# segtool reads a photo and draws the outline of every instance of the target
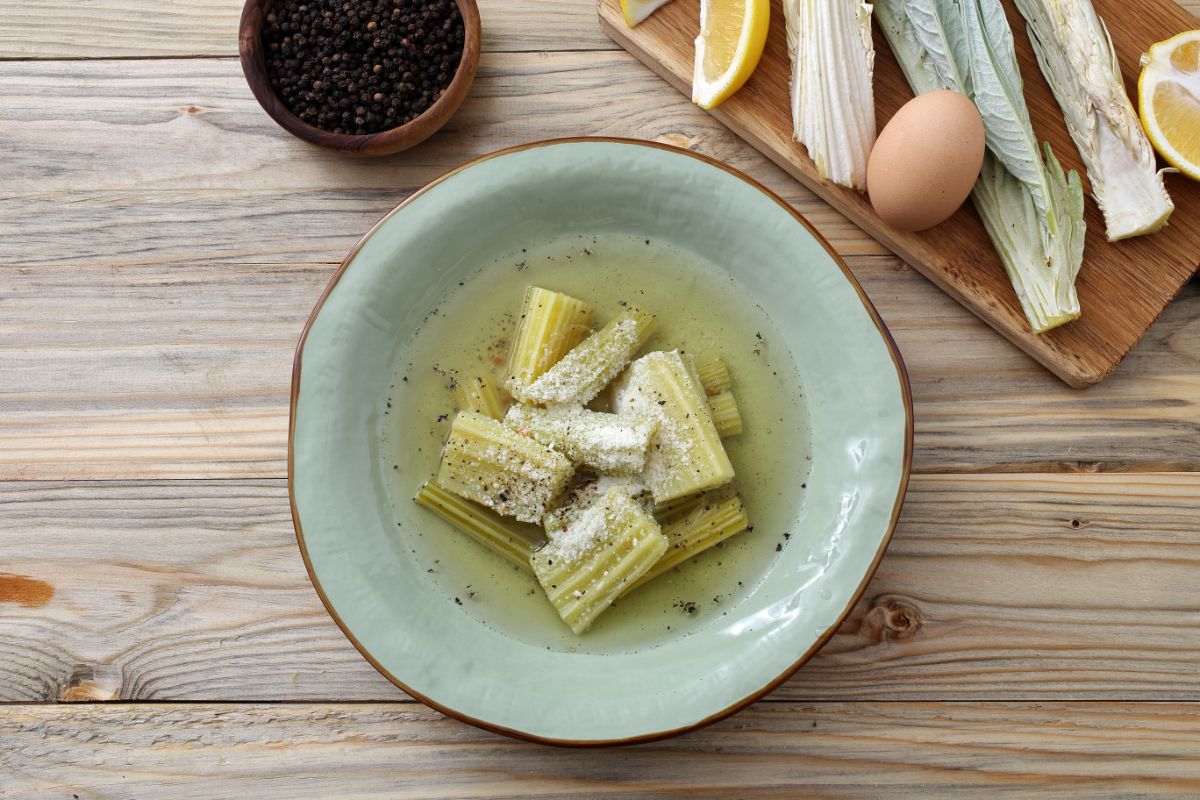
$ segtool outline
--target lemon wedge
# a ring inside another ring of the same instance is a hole
[[[1200,30],[1187,32],[1151,46],[1148,54],[1142,56],[1143,68],[1139,78],[1139,111],[1142,123],[1148,137],[1158,152],[1168,163],[1193,179],[1200,180]]]
[[[714,108],[737,91],[752,74],[763,52],[769,23],[769,0],[701,0],[700,14],[701,32],[696,41],[692,101],[702,108],[709,109]]]
[[[630,28],[634,27],[643,21],[660,8],[668,4],[672,0],[621,0],[621,8],[625,19]]]

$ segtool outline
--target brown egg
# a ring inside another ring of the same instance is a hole
[[[938,90],[917,96],[900,108],[880,133],[869,157],[867,169],[867,187],[870,200],[878,216],[886,223],[901,230],[918,231],[937,225],[952,215],[968,197],[981,169],[984,152],[984,130],[981,118],[973,102],[959,92]]]

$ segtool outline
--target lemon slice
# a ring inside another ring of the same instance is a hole
[[[704,109],[714,108],[738,90],[752,74],[763,52],[769,23],[769,0],[701,0],[701,32],[696,41],[692,101]]]
[[[631,29],[643,21],[660,8],[668,4],[672,0],[621,0],[621,8],[626,21]]]
[[[1142,59],[1143,68],[1139,80],[1139,113],[1148,137],[1158,152],[1168,163],[1193,179],[1200,180],[1200,31],[1190,31],[1154,45]]]

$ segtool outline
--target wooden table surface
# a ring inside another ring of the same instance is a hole
[[[483,0],[484,53],[473,93],[448,128],[416,151],[377,161],[347,161],[291,140],[254,103],[236,60],[237,3],[226,0],[0,0],[0,702],[0,798],[327,797],[934,797],[976,789],[981,797],[1200,797],[1200,285],[1193,281],[1109,382],[1083,392],[1068,389],[601,36],[591,0]],[[817,658],[766,699],[715,727],[664,742],[616,750],[568,751],[516,742],[447,719],[404,696],[361,659],[324,612],[298,557],[286,498],[285,435],[292,350],[306,315],[344,252],[385,211],[447,167],[497,148],[550,136],[626,135],[680,144],[731,162],[782,194],[834,241],[890,326],[911,371],[916,411],[915,472],[902,520],[880,569],[847,622]]]

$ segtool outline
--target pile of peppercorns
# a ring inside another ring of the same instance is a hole
[[[277,0],[269,9],[261,34],[271,87],[293,114],[316,128],[342,134],[370,134],[403,125],[420,115],[440,97],[452,80],[463,53],[465,29],[456,0]]]

